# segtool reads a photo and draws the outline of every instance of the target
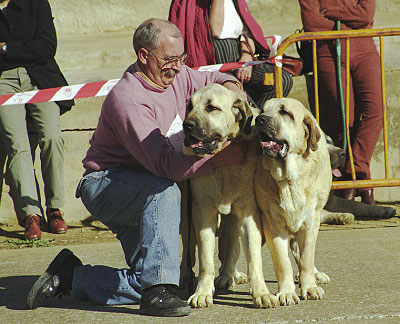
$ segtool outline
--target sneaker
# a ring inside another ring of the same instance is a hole
[[[27,308],[34,309],[40,306],[46,298],[51,297],[69,294],[72,289],[72,278],[75,267],[82,266],[82,262],[68,249],[62,249],[54,259],[44,273],[37,280],[32,287],[27,298]]]
[[[180,299],[177,295],[175,285],[156,285],[148,288],[143,291],[142,294],[140,306],[140,312],[145,315],[157,316],[172,317],[185,316],[189,315],[191,309],[190,305],[186,302]]]

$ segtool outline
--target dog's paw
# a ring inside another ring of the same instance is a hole
[[[248,283],[248,279],[247,275],[242,272],[236,270],[234,274],[234,279],[236,284],[243,284]]]
[[[396,214],[396,210],[393,208],[389,207],[377,206],[377,208],[374,208],[377,210],[376,217],[379,218],[390,218],[395,216]]]
[[[267,294],[259,296],[253,296],[253,301],[254,305],[258,308],[270,308],[279,306],[279,302],[278,298],[275,295],[268,293]]]
[[[233,277],[223,276],[219,276],[215,279],[214,284],[216,289],[231,289],[234,287],[235,283],[235,278]]]
[[[281,292],[276,295],[277,299],[278,299],[279,305],[284,306],[288,306],[297,304],[301,301],[295,292]]]
[[[307,300],[319,300],[323,298],[324,296],[324,292],[323,288],[319,287],[310,287],[308,288],[301,288],[301,295],[302,299]]]
[[[355,216],[353,214],[349,213],[341,213],[336,221],[337,224],[341,224],[345,225],[353,223],[355,219]]]
[[[326,273],[317,271],[319,272],[317,272],[315,273],[315,277],[317,285],[318,284],[329,284],[330,282],[330,278]]]
[[[233,289],[236,283],[237,284],[243,284],[248,283],[248,280],[247,275],[239,271],[235,270],[234,274],[232,276],[226,275],[220,275],[215,279],[214,284],[216,289]]]
[[[194,293],[193,295],[189,297],[188,301],[188,305],[189,304],[195,308],[201,308],[210,307],[213,303],[213,298],[211,294],[209,295],[205,295]]]

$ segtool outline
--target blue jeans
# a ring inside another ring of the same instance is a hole
[[[180,244],[179,234],[181,193],[177,185],[169,179],[157,177],[149,173],[137,171],[117,166],[103,171],[89,173],[83,178],[77,188],[77,197],[81,197],[83,204],[94,217],[102,222],[115,233],[122,246],[129,269],[116,269],[111,267],[86,265],[75,269],[73,279],[72,296],[80,300],[90,300],[95,303],[112,305],[123,304],[135,304],[140,302],[141,290],[157,284],[179,284]]]

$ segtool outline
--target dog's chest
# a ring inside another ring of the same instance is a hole
[[[307,203],[306,195],[305,195],[303,190],[292,185],[285,184],[280,187],[279,194],[279,206],[277,206],[280,217],[285,223],[286,227],[291,231],[289,232],[297,233],[299,229],[303,226],[309,214],[312,213],[313,208]]]
[[[254,167],[252,168],[242,165],[233,165],[216,169],[212,174],[196,177],[191,180],[194,199],[202,203],[208,202],[213,204],[221,214],[226,214],[230,213],[231,207],[237,201],[245,199],[249,195],[254,195]]]

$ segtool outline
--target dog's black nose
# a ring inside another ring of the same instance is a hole
[[[186,120],[183,122],[183,126],[184,130],[190,131],[191,130],[195,127],[195,122],[191,120]]]

